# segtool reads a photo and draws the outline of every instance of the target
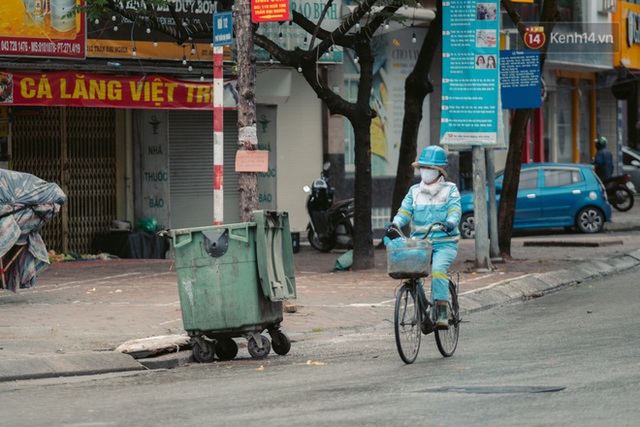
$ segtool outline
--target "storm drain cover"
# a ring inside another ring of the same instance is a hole
[[[469,387],[460,386],[458,387],[441,387],[424,389],[422,392],[433,393],[456,393],[479,394],[503,394],[526,393],[535,393],[558,392],[563,390],[567,387],[561,386],[467,386]]]

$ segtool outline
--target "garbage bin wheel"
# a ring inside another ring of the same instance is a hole
[[[210,363],[214,361],[215,351],[214,345],[212,342],[201,339],[193,344],[192,352],[194,357],[197,362],[202,363]]]
[[[236,342],[231,338],[228,337],[218,338],[215,347],[215,352],[219,359],[223,361],[231,360],[235,358],[238,352],[238,346]]]
[[[280,331],[277,331],[270,334],[272,339],[272,347],[275,353],[279,355],[286,355],[290,351],[291,347],[291,342],[287,335]]]
[[[259,348],[257,343],[253,337],[249,338],[247,345],[248,350],[250,354],[253,358],[263,358],[267,356],[271,349],[271,345],[268,339],[265,336],[261,335],[260,336],[262,344],[262,348]]]

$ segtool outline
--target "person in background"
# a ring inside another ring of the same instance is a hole
[[[387,236],[394,229],[399,229],[411,222],[411,237],[423,237],[429,226],[435,222],[441,222],[445,224],[442,228],[431,232],[428,237],[432,242],[432,265],[431,269],[432,293],[435,303],[436,329],[448,329],[448,304],[449,294],[447,270],[456,257],[460,235],[458,227],[461,216],[460,194],[455,184],[445,180],[446,174],[444,168],[447,164],[447,158],[444,149],[438,146],[433,145],[425,148],[417,161],[411,164],[420,170],[421,182],[412,186],[403,200],[400,207],[391,224],[387,225]]]
[[[594,141],[595,146],[597,151],[593,161],[595,168],[596,173],[603,182],[612,176],[614,167],[613,162],[613,158],[611,153],[606,147],[607,141],[605,137],[599,135]]]

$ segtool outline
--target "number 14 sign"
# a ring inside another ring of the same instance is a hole
[[[531,49],[539,49],[545,44],[546,40],[546,36],[544,32],[544,27],[540,26],[536,26],[534,27],[527,27],[524,37],[524,42],[527,47]]]

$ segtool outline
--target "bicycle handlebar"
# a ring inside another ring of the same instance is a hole
[[[439,231],[444,231],[444,226],[444,222],[436,221],[431,224],[427,227],[427,231],[424,234],[424,236],[416,240],[422,240],[426,239],[431,232],[441,230]],[[406,237],[400,228],[395,227],[392,225],[391,229],[395,230],[402,237],[406,238]],[[445,231],[447,234],[451,234],[450,233]]]

